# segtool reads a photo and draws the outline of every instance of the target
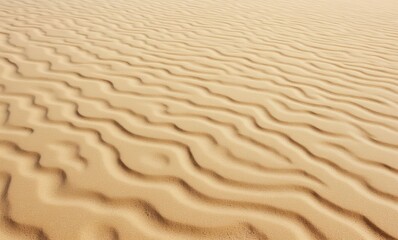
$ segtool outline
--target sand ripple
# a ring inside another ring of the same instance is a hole
[[[0,1],[0,239],[69,239],[73,240],[166,239],[398,239],[398,5],[396,1],[300,0],[296,1],[230,0],[107,1],[103,0],[34,0]]]

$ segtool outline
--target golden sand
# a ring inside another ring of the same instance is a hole
[[[67,240],[216,239],[224,240],[269,239],[287,240],[326,239],[347,240],[398,239],[398,1],[392,0],[134,0],[0,0],[0,240],[39,239]]]

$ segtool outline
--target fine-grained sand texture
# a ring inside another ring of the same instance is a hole
[[[286,240],[326,239],[349,240],[398,239],[398,2],[393,0],[91,0],[0,0],[0,239],[105,240],[271,239]]]

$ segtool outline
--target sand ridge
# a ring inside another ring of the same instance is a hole
[[[150,1],[38,0],[0,1],[0,239],[63,239],[67,240],[122,239],[398,239],[398,31],[398,4],[394,0],[373,1],[322,0],[276,1],[248,0],[190,0]]]

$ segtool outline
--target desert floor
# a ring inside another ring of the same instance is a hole
[[[84,0],[0,0],[0,240],[30,239],[77,240],[160,240],[217,239],[221,240],[262,239],[292,240],[321,239],[351,240],[398,239],[398,1],[392,0]]]

